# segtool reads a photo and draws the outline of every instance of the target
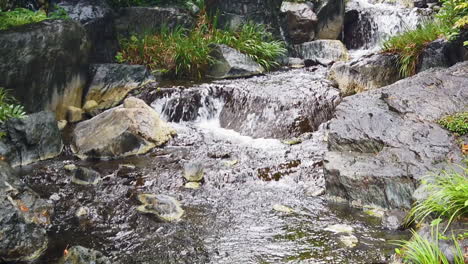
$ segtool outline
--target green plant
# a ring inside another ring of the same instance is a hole
[[[155,6],[162,5],[160,6],[167,5],[184,5],[188,3],[189,2],[194,2],[190,0],[108,0],[109,4],[115,8],[125,7],[136,6]]]
[[[10,95],[8,91],[3,88],[0,88],[0,123],[2,123],[7,120],[11,118],[24,118],[26,114],[23,106],[18,104],[14,97]]]
[[[70,19],[70,18],[67,11],[62,7],[54,4],[53,11],[48,14],[48,19]]]
[[[444,171],[440,174],[435,176],[433,180],[423,182],[429,195],[425,200],[416,203],[416,204],[410,211],[405,220],[407,225],[415,221],[420,222],[427,218],[428,216],[433,215],[438,218],[443,218],[448,219],[447,228],[453,220],[460,216],[466,216],[468,213],[468,168],[461,168],[462,172],[450,171],[451,172]]]
[[[438,123],[442,126],[448,130],[461,136],[468,134],[468,112],[464,112],[462,113],[458,113],[453,115],[447,116],[439,120]]]
[[[54,6],[55,11],[50,13],[49,16],[42,10],[37,11],[33,11],[28,9],[22,8],[17,8],[11,11],[4,12],[0,12],[0,30],[4,30],[13,27],[32,23],[36,23],[48,19],[68,19],[68,14],[62,7]]]
[[[444,28],[444,34],[448,39],[452,39],[458,35],[460,29],[464,28],[468,23],[468,2],[465,0],[442,0],[442,5],[441,9],[436,16],[439,21],[448,26]]]

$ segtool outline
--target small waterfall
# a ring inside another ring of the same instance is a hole
[[[424,21],[431,17],[430,11],[426,9],[408,8],[405,4],[397,2],[393,3],[372,3],[367,0],[350,0],[346,7],[346,11],[344,35],[344,41],[348,49],[352,50],[353,58],[358,54],[379,50],[382,42],[390,37],[395,35],[408,29],[413,29]]]

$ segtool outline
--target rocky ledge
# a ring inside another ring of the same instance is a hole
[[[410,208],[413,199],[412,195],[418,185],[418,180],[432,171],[446,167],[448,163],[461,160],[462,154],[452,135],[434,122],[442,116],[467,110],[468,104],[468,62],[464,62],[447,69],[432,69],[407,79],[402,80],[381,89],[366,92],[345,98],[336,110],[335,117],[328,125],[329,134],[327,151],[324,164],[327,192],[331,195],[366,204],[373,204],[387,208]]]

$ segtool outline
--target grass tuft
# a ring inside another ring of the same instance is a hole
[[[462,113],[458,113],[453,115],[447,116],[439,120],[438,122],[440,125],[448,130],[461,136],[468,134],[468,112],[464,112]]]

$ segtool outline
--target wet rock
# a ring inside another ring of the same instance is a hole
[[[291,208],[287,206],[279,204],[275,204],[274,206],[273,204],[273,210],[275,210],[275,211],[288,214],[296,212]]]
[[[80,107],[87,76],[87,71],[90,46],[86,32],[81,25],[73,21],[67,20],[47,20],[42,22],[18,27],[0,32],[0,80],[0,86],[12,90],[13,95],[23,104],[28,112],[36,112],[48,109],[55,112],[58,120],[65,119],[66,106],[75,106]]]
[[[468,57],[468,53],[464,47],[459,43],[454,42],[450,42],[444,39],[438,39],[428,44],[425,48],[421,54],[419,58],[419,62],[417,66],[417,71],[420,72],[431,68],[438,67],[449,67],[456,63],[464,60]]]
[[[108,110],[100,114],[89,120],[79,123],[76,127],[73,133],[73,139],[72,150],[76,156],[82,159],[91,158],[110,159],[146,153],[154,147],[162,145],[172,138],[175,132],[172,128],[159,118],[158,114],[141,100],[131,97],[124,100],[124,104]]]
[[[345,96],[369,90],[380,88],[393,83],[401,79],[401,78],[397,64],[397,58],[395,55],[387,54],[374,54],[349,62],[338,62],[333,65],[330,70],[327,77],[334,82],[335,82]]]
[[[356,236],[352,235],[347,235],[345,236],[340,236],[339,239],[341,243],[345,246],[349,248],[354,248],[358,243],[359,242]]]
[[[22,184],[19,178],[15,175],[10,167],[7,163],[0,161],[0,261],[17,263],[23,261],[33,261],[42,255],[47,248],[48,242],[46,231],[47,224],[50,224],[50,219],[53,212],[52,206],[45,201],[39,198],[37,194]]]
[[[303,60],[299,58],[294,58],[290,57],[289,59],[288,57],[288,61],[287,66],[294,68],[301,68],[305,66],[306,66],[304,60]]]
[[[371,14],[370,13],[361,11],[361,10],[352,9],[346,11],[344,20],[343,41],[348,49],[357,49],[362,48],[369,49],[375,43],[372,43],[373,35],[373,30],[376,26]]]
[[[66,117],[69,123],[75,123],[80,121],[83,119],[83,115],[84,111],[80,108],[72,106],[68,106],[66,112]]]
[[[91,101],[86,101],[86,102],[83,107],[83,110],[87,113],[93,113],[98,107],[99,106],[97,102],[93,100],[89,100]]]
[[[183,216],[184,212],[181,206],[179,201],[170,196],[166,195],[158,194],[159,195],[151,194],[138,194],[138,200],[143,204],[137,208],[138,211],[143,213],[154,214],[159,218],[163,220],[171,222],[173,221],[177,221]]]
[[[72,170],[73,174],[71,180],[72,183],[80,185],[94,185],[98,184],[101,180],[101,176],[100,173],[94,170],[88,168],[82,167],[78,167]]]
[[[304,70],[295,70],[284,73],[278,73],[272,74],[267,77],[255,77],[248,80],[239,80],[235,85],[231,84],[226,85],[225,89],[234,88],[227,100],[220,114],[220,123],[223,128],[232,129],[242,134],[258,138],[280,138],[289,139],[307,132],[315,131],[320,124],[330,119],[333,111],[340,100],[339,92],[327,81],[320,75],[315,76]]]
[[[95,250],[86,248],[81,246],[74,246],[66,250],[69,252],[61,258],[57,264],[111,264],[110,260],[100,252]]]
[[[59,130],[61,131],[67,126],[68,122],[65,120],[59,120],[58,122],[57,120],[57,125]]]
[[[202,185],[198,182],[187,182],[184,186],[185,188],[190,189],[199,189],[201,186]]]
[[[354,228],[351,226],[343,224],[334,224],[336,225],[331,225],[326,227],[324,230],[339,234],[340,233],[346,233],[350,234],[354,232]]]
[[[55,157],[61,153],[63,145],[57,122],[53,113],[49,112],[40,112],[26,116],[24,119],[10,119],[2,125],[2,130],[6,132],[6,136],[0,141],[0,155],[6,157],[12,166],[20,166]]]
[[[172,30],[179,26],[186,28],[191,28],[194,24],[194,17],[185,10],[173,7],[128,7],[121,9],[115,22],[116,29],[118,35],[126,36],[143,34],[149,31],[152,32],[156,32],[163,27],[166,27]]]
[[[204,174],[204,170],[202,164],[198,163],[188,163],[184,165],[184,178],[189,182],[198,182],[202,181]]]
[[[464,108],[468,99],[468,92],[465,88],[468,83],[468,62],[464,62],[445,70],[429,70],[381,89],[366,92],[345,98],[336,110],[334,119],[328,124],[328,151],[325,155],[325,164],[324,164],[327,193],[353,201],[360,201],[364,204],[374,204],[384,208],[410,208],[413,200],[412,195],[420,178],[432,171],[446,167],[446,159],[456,162],[461,160],[461,154],[453,136],[433,122],[444,116],[457,112]]]
[[[426,8],[427,6],[426,0],[413,0],[413,6],[417,8]]]
[[[283,25],[286,36],[290,43],[294,44],[298,44],[314,40],[315,34],[315,27],[318,21],[316,15],[313,10],[313,4],[309,3],[300,3],[290,2],[284,1],[281,6],[281,15],[284,21]]]
[[[98,110],[108,109],[117,105],[126,97],[129,92],[146,83],[154,81],[154,78],[145,66],[137,65],[115,64],[95,64],[90,67],[90,76],[91,80],[88,92],[86,94],[85,100],[88,104],[87,108],[90,110],[100,109]],[[97,102],[97,106],[91,105],[93,101]]]
[[[119,48],[117,37],[114,25],[115,14],[105,0],[62,0],[57,3],[58,6],[63,8],[71,19],[78,22],[83,25],[89,37],[91,44],[91,48],[90,61],[96,63],[112,62]]]
[[[212,50],[210,54],[216,61],[210,65],[207,74],[208,77],[217,79],[230,78],[247,77],[261,74],[265,71],[259,64],[252,60],[249,56],[245,55],[234,49],[225,45],[216,44],[211,46]]]
[[[315,9],[315,14],[316,12],[319,21],[316,30],[316,39],[338,39],[342,31],[344,21],[345,7],[345,0],[322,0],[317,2],[317,6]]]
[[[298,45],[294,45],[293,49],[295,54],[299,57],[306,60],[325,59],[335,61],[347,61],[349,56],[346,48],[341,41],[337,40],[317,40],[315,41],[308,42]]]
[[[397,230],[401,228],[403,223],[406,216],[406,212],[399,210],[389,210],[384,213],[384,215],[382,219],[382,226],[390,230]]]

